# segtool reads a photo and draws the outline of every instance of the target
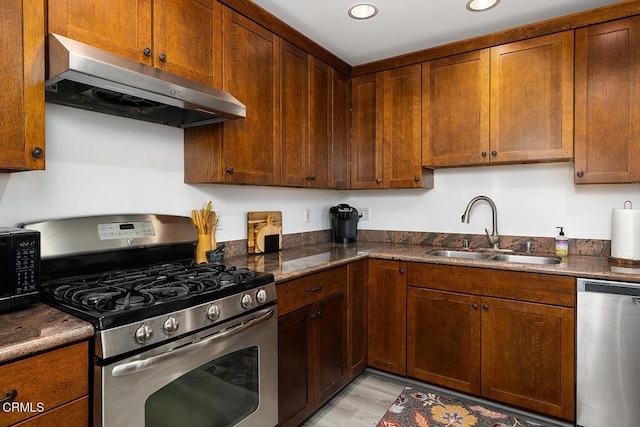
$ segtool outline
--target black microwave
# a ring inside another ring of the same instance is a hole
[[[40,235],[38,231],[7,227],[0,227],[0,312],[12,311],[39,301],[40,273]]]

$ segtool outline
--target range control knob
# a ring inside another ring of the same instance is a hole
[[[163,328],[164,332],[168,335],[171,335],[178,331],[179,326],[179,322],[174,318],[172,317],[168,317],[163,324]]]
[[[253,302],[253,301],[250,295],[248,294],[244,294],[241,299],[241,306],[245,309],[249,309],[251,306]]]
[[[267,294],[265,290],[263,289],[259,289],[256,294],[256,299],[258,303],[262,304],[266,302],[267,298]]]
[[[220,311],[218,306],[216,305],[212,305],[208,307],[206,314],[208,319],[212,321],[215,321],[219,319],[220,315]]]
[[[153,336],[153,332],[152,328],[146,325],[142,325],[136,330],[135,335],[135,340],[140,344],[145,344],[149,342],[152,338]]]

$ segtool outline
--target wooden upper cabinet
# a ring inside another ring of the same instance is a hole
[[[347,189],[349,186],[350,172],[350,129],[351,117],[350,108],[351,86],[349,78],[336,70],[332,70],[332,99],[331,106],[332,110],[331,129],[330,164],[330,187],[337,189]]]
[[[281,159],[282,185],[289,186],[304,186],[307,182],[305,174],[307,170],[307,128],[309,120],[308,108],[309,100],[309,65],[308,54],[302,50],[287,42],[283,42],[282,52],[281,79],[281,102],[282,108],[281,123],[282,155]]]
[[[224,182],[263,185],[279,185],[281,180],[280,158],[281,152],[280,129],[280,59],[281,40],[277,36],[264,28],[228,8],[223,8],[223,89],[230,93],[247,107],[247,118],[225,122],[222,126]]]
[[[583,28],[576,31],[575,80],[575,182],[579,184],[594,183],[631,183],[640,181],[640,82],[637,77],[640,72],[640,17],[634,17]]]
[[[97,47],[148,65],[168,70],[173,73],[211,85],[219,82],[219,78],[216,74],[219,61],[219,38],[221,6],[216,0],[115,0],[107,2],[99,0],[48,0],[48,31],[62,35]]]
[[[429,167],[466,165],[488,162],[489,142],[489,50],[485,49],[427,62],[422,64],[423,82],[422,88],[423,108],[422,121],[423,125],[422,148],[422,164]]]
[[[429,167],[474,165],[488,163],[518,163],[571,160],[573,152],[573,31],[567,31],[423,63],[423,165]]]
[[[384,114],[383,119],[383,188],[409,188],[422,186],[421,147],[421,86],[422,78],[420,65],[416,64],[388,71],[383,73]]]
[[[383,110],[382,73],[357,77],[352,80],[352,133],[351,156],[351,189],[359,189],[382,188],[382,166],[382,142]]]
[[[507,44],[491,48],[490,55],[490,153],[491,161],[506,162],[524,162],[562,160],[570,160],[573,156],[573,69],[574,35],[573,30],[555,34]]]
[[[0,81],[2,88],[2,97],[0,97],[0,171],[11,171],[44,169],[45,165],[44,155],[45,141],[44,110],[44,5],[42,1],[28,0],[4,0],[0,12],[0,50],[3,54],[3,65],[0,69]]]
[[[331,131],[331,87],[332,71],[330,67],[316,58],[309,56],[309,119],[307,145],[307,173],[305,177],[310,187],[329,188],[329,162]]]
[[[383,188],[401,188],[432,187],[433,183],[432,171],[421,168],[421,84],[422,78],[420,65],[416,64],[374,74],[354,78],[352,82],[352,127],[351,188],[358,189]]]

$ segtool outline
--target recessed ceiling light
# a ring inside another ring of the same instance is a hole
[[[378,13],[378,9],[375,5],[368,3],[359,3],[349,8],[348,13],[351,18],[361,20],[372,18],[374,16]]]
[[[467,9],[474,12],[480,11],[484,11],[492,8],[496,6],[501,0],[469,0],[466,5]]]

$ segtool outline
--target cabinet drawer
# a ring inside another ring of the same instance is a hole
[[[89,399],[87,395],[81,398],[65,404],[54,409],[43,413],[37,416],[33,417],[13,426],[14,427],[47,427],[54,426],[77,427],[86,427],[89,423]]]
[[[476,295],[487,296],[570,307],[575,307],[575,279],[567,276],[557,276],[544,274],[490,269],[421,263],[411,263],[408,268],[408,286],[420,287],[446,291],[458,292]]]
[[[347,274],[346,265],[307,276],[284,283],[277,286],[278,310],[280,316],[281,316],[318,301],[336,293],[346,290]]]
[[[39,404],[46,412],[63,404],[79,398],[88,394],[88,342],[83,342],[4,365],[0,367],[0,393],[4,394],[11,389],[15,389],[18,393],[13,402],[32,405],[35,410]],[[38,412],[17,412],[4,412],[0,425],[10,425],[38,414]]]

